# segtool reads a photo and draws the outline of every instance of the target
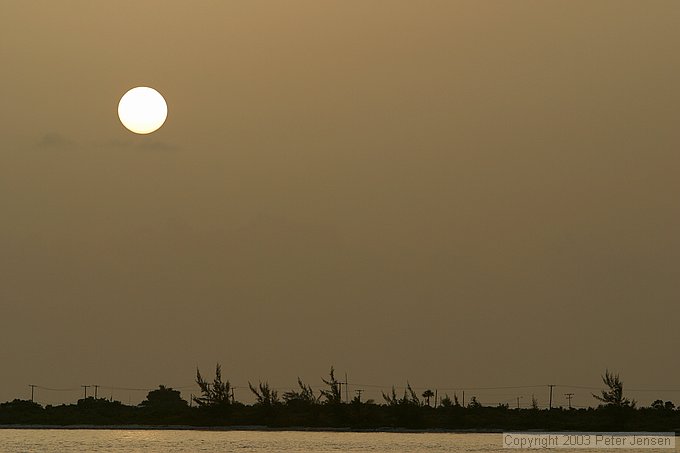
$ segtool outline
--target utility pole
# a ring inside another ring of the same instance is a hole
[[[347,373],[345,373],[345,393],[346,403],[349,403],[348,388],[348,382]]]
[[[361,395],[364,390],[362,389],[358,389],[354,392],[357,393],[358,401],[360,405],[361,402]]]
[[[98,395],[98,388],[101,386],[97,385],[93,385],[94,389],[94,398],[97,399]]]
[[[465,392],[466,391],[462,390],[462,407],[465,407]]]
[[[436,408],[437,406],[437,397],[438,399],[437,393],[437,389],[435,389],[434,404],[434,406],[432,407]]]
[[[87,389],[92,386],[90,385],[81,385],[82,388],[84,388],[84,398],[87,399]]]
[[[517,409],[520,409],[520,399],[524,398],[522,396],[518,396],[517,399]]]
[[[232,386],[231,391],[231,396],[232,404],[236,403],[235,402],[234,389]]]
[[[553,390],[554,384],[550,384],[549,386],[550,390],[549,399],[549,410],[553,409],[552,408],[552,404]]]
[[[29,384],[29,387],[31,387],[31,402],[34,402],[34,388],[38,386],[31,384]]]
[[[574,393],[565,393],[565,395],[568,401],[569,409],[572,409],[572,405],[571,402],[572,398],[574,395]]]

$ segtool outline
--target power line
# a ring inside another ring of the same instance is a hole
[[[537,385],[513,386],[484,387],[439,387],[440,389],[445,390],[494,390],[513,389],[536,388],[545,386],[545,384],[539,384]],[[425,387],[420,387],[417,389],[425,389]],[[414,389],[417,387],[413,387]]]
[[[651,389],[647,389],[627,388],[626,386],[625,391],[630,392],[680,392],[680,389],[671,389],[665,388]],[[559,384],[558,387],[579,389],[592,390],[600,390],[604,387],[597,387],[585,386],[573,385]]]
[[[64,392],[69,391],[71,392],[80,390],[80,388],[53,388],[36,385],[35,388],[37,388],[43,390],[51,391]]]
[[[458,390],[493,390],[516,389],[545,387],[545,384],[538,384],[534,385],[514,386],[479,387],[469,386],[447,387],[433,386],[441,390],[455,391]],[[350,385],[354,385],[372,388],[388,389],[393,387],[396,389],[406,389],[406,386],[382,385],[374,384],[354,383],[350,383]],[[426,390],[431,387],[421,387],[411,386],[412,389],[417,390]]]

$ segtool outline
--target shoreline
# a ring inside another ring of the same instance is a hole
[[[161,425],[33,425],[19,424],[15,425],[1,424],[0,430],[14,429],[19,430],[66,430],[145,431],[212,431],[217,432],[240,431],[265,432],[304,432],[337,433],[380,433],[413,434],[501,434],[505,432],[526,433],[581,433],[585,431],[563,430],[546,430],[540,429],[518,430],[488,429],[416,429],[383,427],[362,429],[354,428],[312,427],[270,427],[258,425],[224,426]],[[680,429],[674,431],[676,437],[680,437]]]
[[[0,426],[0,430],[14,429],[21,430],[122,430],[142,431],[147,430],[172,431],[214,431],[218,432],[237,431],[278,432],[314,432],[389,433],[415,433],[466,434],[499,434],[505,431],[498,429],[416,429],[383,427],[362,429],[356,428],[310,427],[272,427],[257,425],[221,426],[162,425],[50,425],[4,424]]]

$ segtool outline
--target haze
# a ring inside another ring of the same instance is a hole
[[[3,368],[0,401],[29,395],[28,383],[61,389],[87,384],[132,388],[192,384],[196,365],[210,377],[216,361],[236,386],[263,379],[278,387],[294,387],[297,375],[316,386],[331,364],[354,383],[443,387],[567,384],[598,387],[604,368],[617,370],[629,388],[679,388],[680,207],[678,203],[680,124],[680,3],[673,1],[468,1],[377,1],[181,2],[4,1],[0,10],[0,362]],[[144,137],[129,134],[118,121],[115,108],[124,91],[138,85],[156,87],[169,103],[168,121],[158,132]],[[74,401],[81,393],[40,392],[38,402]],[[631,394],[643,402],[662,397],[678,401],[679,393]],[[575,404],[595,404],[587,390],[579,391]],[[143,393],[113,393],[115,398],[140,400]],[[547,390],[533,390],[544,404]]]

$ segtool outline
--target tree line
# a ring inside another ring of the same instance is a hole
[[[650,407],[638,407],[637,402],[624,396],[623,383],[618,374],[606,370],[602,377],[604,387],[600,393],[592,396],[600,403],[596,408],[568,409],[562,408],[540,409],[534,399],[530,408],[510,408],[508,404],[484,406],[473,396],[467,404],[461,404],[456,392],[450,397],[446,394],[434,405],[430,404],[435,393],[428,389],[421,393],[415,391],[407,381],[403,394],[398,394],[395,387],[382,394],[382,401],[362,400],[360,393],[349,402],[343,402],[340,382],[332,366],[328,377],[323,379],[325,387],[316,392],[299,377],[295,388],[281,394],[266,382],[247,383],[256,401],[252,405],[236,401],[230,380],[223,378],[221,366],[217,363],[213,379],[208,379],[197,369],[195,379],[201,393],[188,401],[182,399],[179,391],[162,385],[148,393],[146,399],[135,406],[104,398],[86,397],[75,403],[44,407],[31,401],[17,400],[0,404],[0,424],[81,425],[175,425],[202,426],[257,426],[275,428],[292,428],[389,429],[393,428],[434,429],[504,430],[517,429],[655,431],[680,431],[680,412],[671,401],[656,400]]]

